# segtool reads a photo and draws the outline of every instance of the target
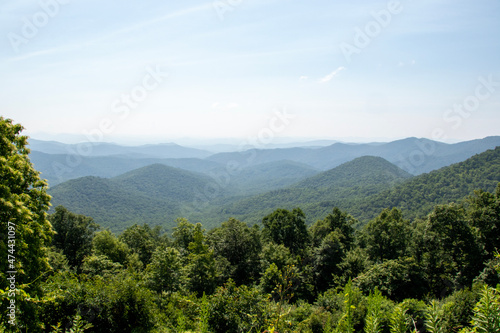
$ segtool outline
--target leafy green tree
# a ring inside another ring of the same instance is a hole
[[[46,296],[45,301],[39,303],[42,318],[47,327],[54,326],[61,322],[65,326],[72,321],[75,315],[80,315],[85,321],[90,323],[94,326],[90,332],[102,333],[143,332],[151,332],[155,326],[159,313],[154,301],[154,295],[141,282],[136,275],[126,270],[121,270],[115,274],[104,277],[97,275],[92,277],[75,275],[71,273],[59,274],[52,276],[42,285]]]
[[[443,296],[454,291],[455,287],[470,286],[473,280],[479,273],[482,267],[482,259],[480,247],[469,223],[464,207],[454,204],[448,205],[437,205],[419,230],[424,234],[416,235],[420,240],[420,248],[416,257],[421,259],[420,264],[426,274],[426,280],[430,283],[429,287],[436,296]]]
[[[341,263],[347,251],[340,235],[335,231],[333,231],[324,238],[319,246],[315,248],[313,253],[314,259],[313,267],[315,284],[317,291],[322,292],[328,289],[335,281],[334,276],[338,276],[342,274],[339,264]]]
[[[335,207],[332,212],[326,216],[323,220],[319,220],[311,226],[310,230],[313,246],[318,247],[324,238],[328,236],[331,232],[335,232],[340,238],[346,249],[349,249],[353,243],[355,238],[355,231],[353,227],[357,222],[353,217],[345,212],[342,212],[339,208]]]
[[[296,258],[290,251],[287,247],[283,245],[270,242],[264,245],[260,254],[261,262],[260,266],[262,271],[266,270],[273,262],[281,271],[285,266],[297,264]]]
[[[207,239],[208,243],[214,251],[214,255],[226,258],[230,265],[230,277],[238,284],[247,284],[256,279],[260,271],[259,266],[259,255],[261,251],[261,247],[260,234],[258,228],[249,228],[246,224],[232,218],[227,221],[222,223],[220,227],[213,230],[208,234]]]
[[[102,230],[104,231],[97,232],[92,242],[93,246],[93,250],[96,255],[104,255],[110,259],[111,261],[119,263],[123,265],[127,265],[127,261],[131,252],[127,245],[119,240],[111,231],[107,230]]]
[[[471,219],[471,225],[477,230],[479,241],[484,248],[485,253],[488,257],[492,256],[494,252],[500,249],[500,184],[499,182],[495,194],[482,191],[475,191],[473,196],[469,197],[470,206],[468,208],[468,213]]]
[[[300,252],[302,250],[309,244],[309,236],[305,221],[305,216],[300,208],[296,208],[290,211],[283,209],[278,209],[272,213],[263,218],[262,222],[264,227],[263,230],[263,235],[277,244],[282,244],[289,248],[294,253]]]
[[[117,274],[123,269],[123,265],[117,262],[114,262],[104,255],[91,255],[84,258],[82,263],[81,268],[82,273],[90,276],[94,276],[99,275],[104,277]]]
[[[334,277],[336,287],[337,286],[341,286],[347,284],[349,280],[355,279],[356,278],[368,270],[372,263],[369,259],[366,249],[356,246],[346,253],[346,254],[342,261],[338,266],[339,270],[342,272],[341,276]]]
[[[150,289],[159,293],[165,291],[169,292],[181,290],[181,285],[184,279],[182,272],[182,266],[180,254],[178,250],[174,248],[169,248],[158,247],[154,253],[153,252],[151,263],[145,268],[145,278]]]
[[[363,230],[362,241],[366,247],[371,260],[378,261],[397,259],[406,255],[409,242],[409,238],[411,234],[410,224],[408,220],[404,220],[401,211],[394,207],[392,210],[384,209],[378,217],[368,223]]]
[[[399,259],[387,260],[381,263],[377,263],[367,269],[368,270],[357,277],[352,283],[364,291],[368,292],[377,288],[386,296],[393,300],[401,301],[407,298],[422,297],[426,291],[425,277],[413,257],[404,257]]]
[[[56,248],[61,249],[68,260],[70,266],[75,267],[79,267],[84,257],[91,254],[92,246],[92,240],[96,231],[99,227],[93,220],[91,217],[89,217],[72,213],[62,206],[57,206],[54,213],[49,216],[49,220],[54,228],[55,234],[52,239],[52,243]]]
[[[216,283],[218,279],[218,273],[216,269],[216,264],[213,251],[205,243],[204,229],[202,229],[201,224],[197,223],[195,226],[193,233],[193,241],[188,245],[189,254],[187,258],[187,265],[186,267],[188,279],[188,286],[189,290],[196,293],[200,296],[204,293],[208,295],[213,293],[216,287]]]
[[[41,323],[37,305],[35,301],[41,294],[40,284],[51,268],[49,264],[49,249],[53,232],[47,213],[50,203],[50,197],[47,193],[47,183],[40,179],[39,172],[35,170],[28,156],[27,137],[20,134],[24,127],[18,124],[13,124],[12,120],[0,116],[0,254],[0,322],[4,323],[12,297],[8,296],[11,292],[10,284],[15,278],[16,328],[20,331],[36,331],[40,329]],[[13,271],[17,273],[7,273]]]
[[[35,170],[28,156],[30,151],[27,147],[27,137],[20,134],[24,127],[18,124],[13,124],[12,120],[0,116],[0,234],[5,236],[0,239],[0,251],[2,255],[0,259],[0,289],[5,290],[7,286],[6,272],[16,270],[16,283],[18,288],[26,288],[26,291],[35,290],[40,281],[39,277],[50,269],[48,261],[48,249],[53,235],[53,231],[47,217],[47,212],[49,208],[50,197],[47,193],[47,183],[40,179],[39,172]],[[8,260],[8,253],[16,259],[9,262]]]
[[[161,228],[159,225],[152,228],[147,224],[142,225],[142,226],[135,224],[122,232],[118,238],[121,242],[125,243],[132,252],[137,254],[144,267],[150,263],[153,254],[158,246],[168,246],[168,241],[165,237],[161,235]]]
[[[174,246],[178,248],[182,252],[188,251],[189,244],[194,241],[194,233],[195,225],[184,218],[180,218],[176,219],[177,226],[173,228],[172,236],[174,241]]]
[[[233,332],[261,332],[265,322],[266,316],[266,308],[267,304],[265,296],[256,288],[243,285],[238,287],[231,279],[227,283],[217,289],[214,294],[208,297],[209,306],[208,311],[208,324],[210,328],[210,332],[220,333]]]

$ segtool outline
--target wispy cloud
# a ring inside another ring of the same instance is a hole
[[[340,66],[335,70],[321,79],[320,80],[321,83],[325,83],[331,81],[337,74],[346,69],[344,66]]]
[[[198,12],[211,10],[213,6],[209,3],[191,7],[175,11],[161,16],[118,29],[101,35],[86,41],[81,40],[77,42],[60,46],[49,48],[44,50],[40,50],[12,57],[6,60],[13,61],[18,61],[40,56],[54,54],[76,49],[80,49],[84,46],[90,46],[113,38],[119,35],[125,35],[152,25],[175,18],[192,14]]]

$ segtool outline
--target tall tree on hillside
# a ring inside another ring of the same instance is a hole
[[[57,248],[61,250],[68,260],[68,262],[71,266],[76,267],[80,266],[84,257],[90,255],[92,250],[92,241],[95,232],[99,227],[93,220],[91,217],[89,217],[72,213],[62,206],[57,206],[54,214],[50,215],[49,219],[56,233],[53,238],[52,244]]]
[[[230,277],[238,284],[246,284],[256,279],[259,273],[259,255],[261,251],[261,247],[260,234],[258,228],[250,228],[243,222],[231,218],[227,221],[222,223],[220,227],[213,230],[208,234],[207,239],[209,244],[214,250],[214,255],[226,258],[230,265]]]
[[[191,291],[196,292],[200,297],[204,293],[210,294],[213,293],[216,287],[217,275],[216,264],[213,251],[208,246],[205,242],[204,230],[199,222],[195,226],[193,234],[193,241],[188,245],[189,254],[187,258],[187,262],[186,269],[188,277],[188,287]]]
[[[384,209],[377,218],[369,222],[363,230],[361,241],[365,246],[371,260],[381,262],[385,260],[393,260],[407,255],[409,239],[410,239],[411,229],[409,221],[403,218],[401,210],[394,208],[392,210]]]
[[[471,223],[478,235],[479,240],[484,249],[486,255],[490,258],[493,256],[494,252],[500,250],[500,184],[499,182],[495,194],[482,191],[475,191],[473,196],[469,197],[470,206],[468,210],[471,219]]]
[[[166,235],[161,235],[161,228],[159,225],[152,228],[147,224],[141,226],[136,224],[126,229],[119,237],[119,240],[125,243],[130,248],[133,253],[137,253],[139,259],[143,264],[145,266],[149,264],[152,258],[152,256],[158,246],[166,247],[169,243]]]
[[[468,220],[465,210],[462,206],[454,204],[436,206],[425,222],[417,227],[414,237],[418,238],[414,252],[420,261],[420,265],[426,273],[428,282],[432,291],[438,296],[442,296],[455,288],[471,285],[472,281],[482,269],[481,247]]]
[[[332,212],[326,216],[323,220],[319,220],[312,225],[310,229],[313,245],[314,246],[319,246],[324,238],[331,232],[335,232],[341,239],[347,249],[349,249],[354,241],[355,236],[354,235],[355,231],[353,226],[357,221],[350,215],[345,212],[342,212],[339,208],[335,207]]]
[[[289,248],[292,252],[296,253],[306,247],[309,242],[309,234],[305,222],[305,215],[300,208],[296,208],[290,211],[283,209],[277,209],[272,213],[263,218],[262,222],[264,226],[263,231],[263,235],[278,244],[282,244]]]
[[[330,287],[334,280],[334,276],[338,276],[343,273],[339,266],[342,261],[352,246],[354,241],[354,229],[352,226],[355,222],[354,218],[346,213],[335,207],[332,212],[326,216],[323,220],[319,220],[310,227],[314,249],[313,252],[314,256],[313,261],[313,271],[315,275],[315,282],[317,291],[324,291]]]

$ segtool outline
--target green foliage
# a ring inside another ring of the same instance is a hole
[[[49,220],[54,228],[55,234],[52,240],[52,244],[57,248],[62,250],[62,252],[66,257],[70,266],[75,267],[79,267],[84,257],[91,254],[92,246],[92,241],[95,232],[99,227],[93,220],[92,218],[72,213],[62,206],[57,206],[54,213],[49,216]]]
[[[26,288],[27,292],[36,291],[39,277],[50,269],[47,257],[47,252],[53,235],[53,231],[47,217],[49,206],[50,197],[47,193],[47,183],[40,179],[39,172],[35,170],[28,156],[30,151],[27,147],[27,137],[20,134],[23,129],[21,125],[15,124],[10,120],[0,116],[0,235],[12,235],[15,238],[1,237],[0,242],[0,251],[2,255],[0,259],[0,289],[5,290],[7,286],[6,271],[16,270],[16,281],[18,288]],[[10,267],[7,254],[15,256],[15,267]],[[0,311],[4,311],[3,305]]]
[[[425,278],[419,270],[418,265],[412,257],[404,257],[397,259],[384,261],[383,263],[375,264],[366,271],[360,275],[353,281],[354,285],[366,292],[379,288],[382,293],[393,300],[400,301],[404,299],[422,295],[425,290]]]
[[[126,244],[122,242],[112,233],[108,230],[102,230],[104,231],[97,232],[95,236],[92,241],[93,251],[97,256],[102,255],[106,256],[110,261],[119,263],[122,265],[126,265],[130,254],[130,250]]]
[[[187,276],[187,286],[189,290],[200,295],[204,293],[208,294],[212,294],[216,287],[216,283],[218,279],[218,273],[216,269],[216,263],[213,251],[205,243],[204,230],[201,229],[201,224],[197,223],[193,232],[193,242],[189,243],[188,249],[190,253],[189,254],[187,260],[186,272]]]
[[[86,323],[78,313],[77,315],[75,315],[71,324],[71,326],[68,331],[68,333],[82,333],[94,326],[90,323]],[[52,326],[53,330],[54,329],[53,333],[60,333],[64,332],[62,328],[60,323],[58,323],[57,326]]]
[[[305,222],[305,216],[301,209],[297,208],[290,211],[283,209],[278,209],[271,214],[264,217],[262,221],[263,225],[263,235],[277,244],[282,244],[288,248],[289,248],[292,253],[297,253],[306,247],[309,241],[309,236]]]
[[[382,312],[382,303],[385,299],[377,288],[375,288],[374,292],[369,295],[367,299],[367,315],[366,315],[364,331],[366,333],[378,333],[382,332],[383,323],[382,320],[383,315]]]
[[[400,304],[395,307],[392,314],[390,318],[390,323],[389,325],[390,329],[390,333],[406,333],[409,325],[408,324],[409,319],[406,313],[407,310],[405,309],[403,304]]]
[[[177,291],[182,288],[182,284],[185,279],[183,275],[181,259],[179,251],[173,248],[168,248],[158,247],[154,253],[153,252],[151,263],[146,268],[144,272],[145,276],[144,279],[148,287],[152,290],[159,293]]]
[[[105,255],[92,255],[84,258],[81,268],[82,273],[86,274],[90,276],[95,276],[97,275],[105,277],[110,275],[114,275],[118,273],[123,269],[123,265],[117,262],[114,262]]]
[[[215,333],[246,332],[256,331],[265,326],[266,320],[266,310],[267,308],[265,296],[255,288],[244,286],[237,287],[231,279],[224,286],[218,287],[215,293],[208,298],[209,306],[209,318],[208,322],[211,331]]]
[[[467,286],[471,285],[473,278],[478,275],[482,267],[482,256],[479,245],[475,238],[474,233],[469,223],[465,210],[461,206],[454,204],[436,206],[434,210],[428,217],[424,225],[424,233],[421,237],[421,264],[434,295],[441,295],[447,289],[449,285],[458,285]]]
[[[155,326],[155,319],[157,312],[153,299],[152,293],[139,283],[138,277],[132,275],[125,270],[115,275],[109,275],[105,279],[99,276],[90,278],[69,273],[52,276],[43,285],[46,301],[41,306],[41,316],[46,324],[55,325],[59,323],[66,324],[71,322],[75,315],[79,315],[94,326],[89,332],[147,332]]]
[[[500,332],[500,288],[494,288],[485,286],[481,294],[481,298],[474,309],[474,314],[471,323],[473,327],[472,330],[466,329],[462,332],[482,332],[487,333]]]
[[[426,315],[426,322],[425,324],[428,332],[433,333],[439,333],[444,332],[442,321],[443,315],[443,308],[439,305],[437,301],[433,300],[428,307]]]
[[[174,241],[174,245],[182,251],[188,251],[189,244],[194,241],[194,233],[195,225],[191,223],[185,218],[178,218],[176,221],[176,227],[173,228],[172,236]]]
[[[474,191],[474,195],[469,197],[469,203],[468,212],[471,219],[471,224],[477,233],[478,238],[486,254],[492,255],[497,249],[500,249],[500,182],[496,190],[496,194],[482,191],[483,190]]]
[[[354,241],[354,233],[355,231],[353,227],[357,222],[352,216],[342,211],[338,208],[334,206],[332,213],[328,214],[323,220],[319,220],[311,226],[310,230],[313,246],[319,246],[323,239],[332,232],[338,234],[347,250],[350,248]]]
[[[467,288],[456,291],[447,298],[443,300],[443,313],[442,317],[443,329],[446,332],[458,332],[463,328],[469,326],[472,319],[473,310],[480,297],[480,287],[478,284],[472,291]]]
[[[393,260],[408,255],[407,247],[409,243],[411,232],[409,220],[403,220],[402,212],[396,208],[391,209],[384,209],[378,217],[368,223],[363,230],[362,242],[366,247],[371,260],[379,262],[386,260]]]
[[[326,236],[318,247],[313,250],[314,261],[313,266],[314,278],[317,291],[321,292],[326,290],[331,287],[334,281],[334,277],[343,274],[339,266],[339,265],[344,257],[345,257],[346,249],[341,237],[337,232],[332,232]]]
[[[355,292],[356,290],[353,286],[350,280],[349,283],[345,286],[344,291],[344,307],[343,314],[337,326],[336,332],[343,333],[351,333],[355,332],[354,327],[355,323],[354,314],[355,309],[356,311],[355,300],[356,296]]]
[[[259,261],[259,255],[261,251],[261,246],[260,233],[258,228],[250,228],[244,223],[232,218],[227,221],[222,223],[220,227],[212,230],[207,236],[207,243],[213,248],[215,257],[224,257],[229,264],[229,277],[234,280],[237,284],[248,284],[257,279],[260,272]]]
[[[414,177],[403,183],[374,195],[362,201],[354,200],[344,206],[352,215],[363,221],[369,220],[386,207],[397,207],[402,210],[407,218],[413,219],[419,217],[424,217],[433,210],[434,206],[462,200],[475,190],[480,189],[491,192],[495,190],[499,181],[500,169],[500,147],[496,148],[474,156],[464,161],[424,174]]]
[[[136,224],[126,229],[119,237],[119,240],[127,245],[132,252],[137,254],[139,259],[144,266],[150,263],[154,251],[159,245],[167,246],[168,242],[165,236],[161,235],[161,227],[157,226],[153,228],[146,224],[140,226]]]
[[[37,309],[35,299],[41,295],[40,284],[47,275],[51,269],[48,257],[53,231],[50,223],[47,218],[47,212],[49,208],[50,197],[47,193],[47,185],[45,181],[40,179],[39,172],[35,170],[28,156],[27,137],[20,134],[24,127],[18,124],[13,124],[12,120],[0,116],[0,254],[0,319],[5,323],[9,311],[6,307],[11,305],[11,300],[15,300],[16,314],[16,327],[25,331],[35,331],[39,329],[41,323],[37,316]],[[15,282],[15,291],[10,288],[11,282]],[[12,275],[9,271],[17,272]],[[15,278],[15,281],[7,279]]]

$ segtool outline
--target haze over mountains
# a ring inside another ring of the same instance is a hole
[[[398,193],[404,193],[406,186],[426,187],[431,181],[427,172],[443,168],[436,173],[445,173],[448,179],[458,178],[431,190],[450,200],[458,200],[477,187],[492,191],[500,176],[498,153],[475,166],[447,167],[500,145],[500,137],[488,137],[484,139],[452,144],[446,144],[425,139],[410,138],[387,143],[352,144],[336,143],[326,146],[262,149],[253,149],[237,152],[216,153],[170,144],[129,147],[103,143],[95,144],[66,145],[61,143],[31,140],[31,159],[35,166],[49,182],[54,207],[60,204],[73,211],[94,217],[98,223],[118,232],[135,223],[159,224],[171,229],[177,217],[185,217],[195,222],[202,221],[205,226],[216,226],[229,217],[236,217],[249,223],[255,223],[275,209],[301,207],[306,213],[309,223],[326,214],[335,206],[347,209],[363,221],[373,218],[381,209],[393,204],[403,207],[411,213],[416,205],[423,209],[429,205],[437,203],[436,194],[421,197],[416,204],[407,197],[399,198]],[[473,176],[464,176],[471,168],[476,168]],[[79,153],[87,148],[85,156]]]

